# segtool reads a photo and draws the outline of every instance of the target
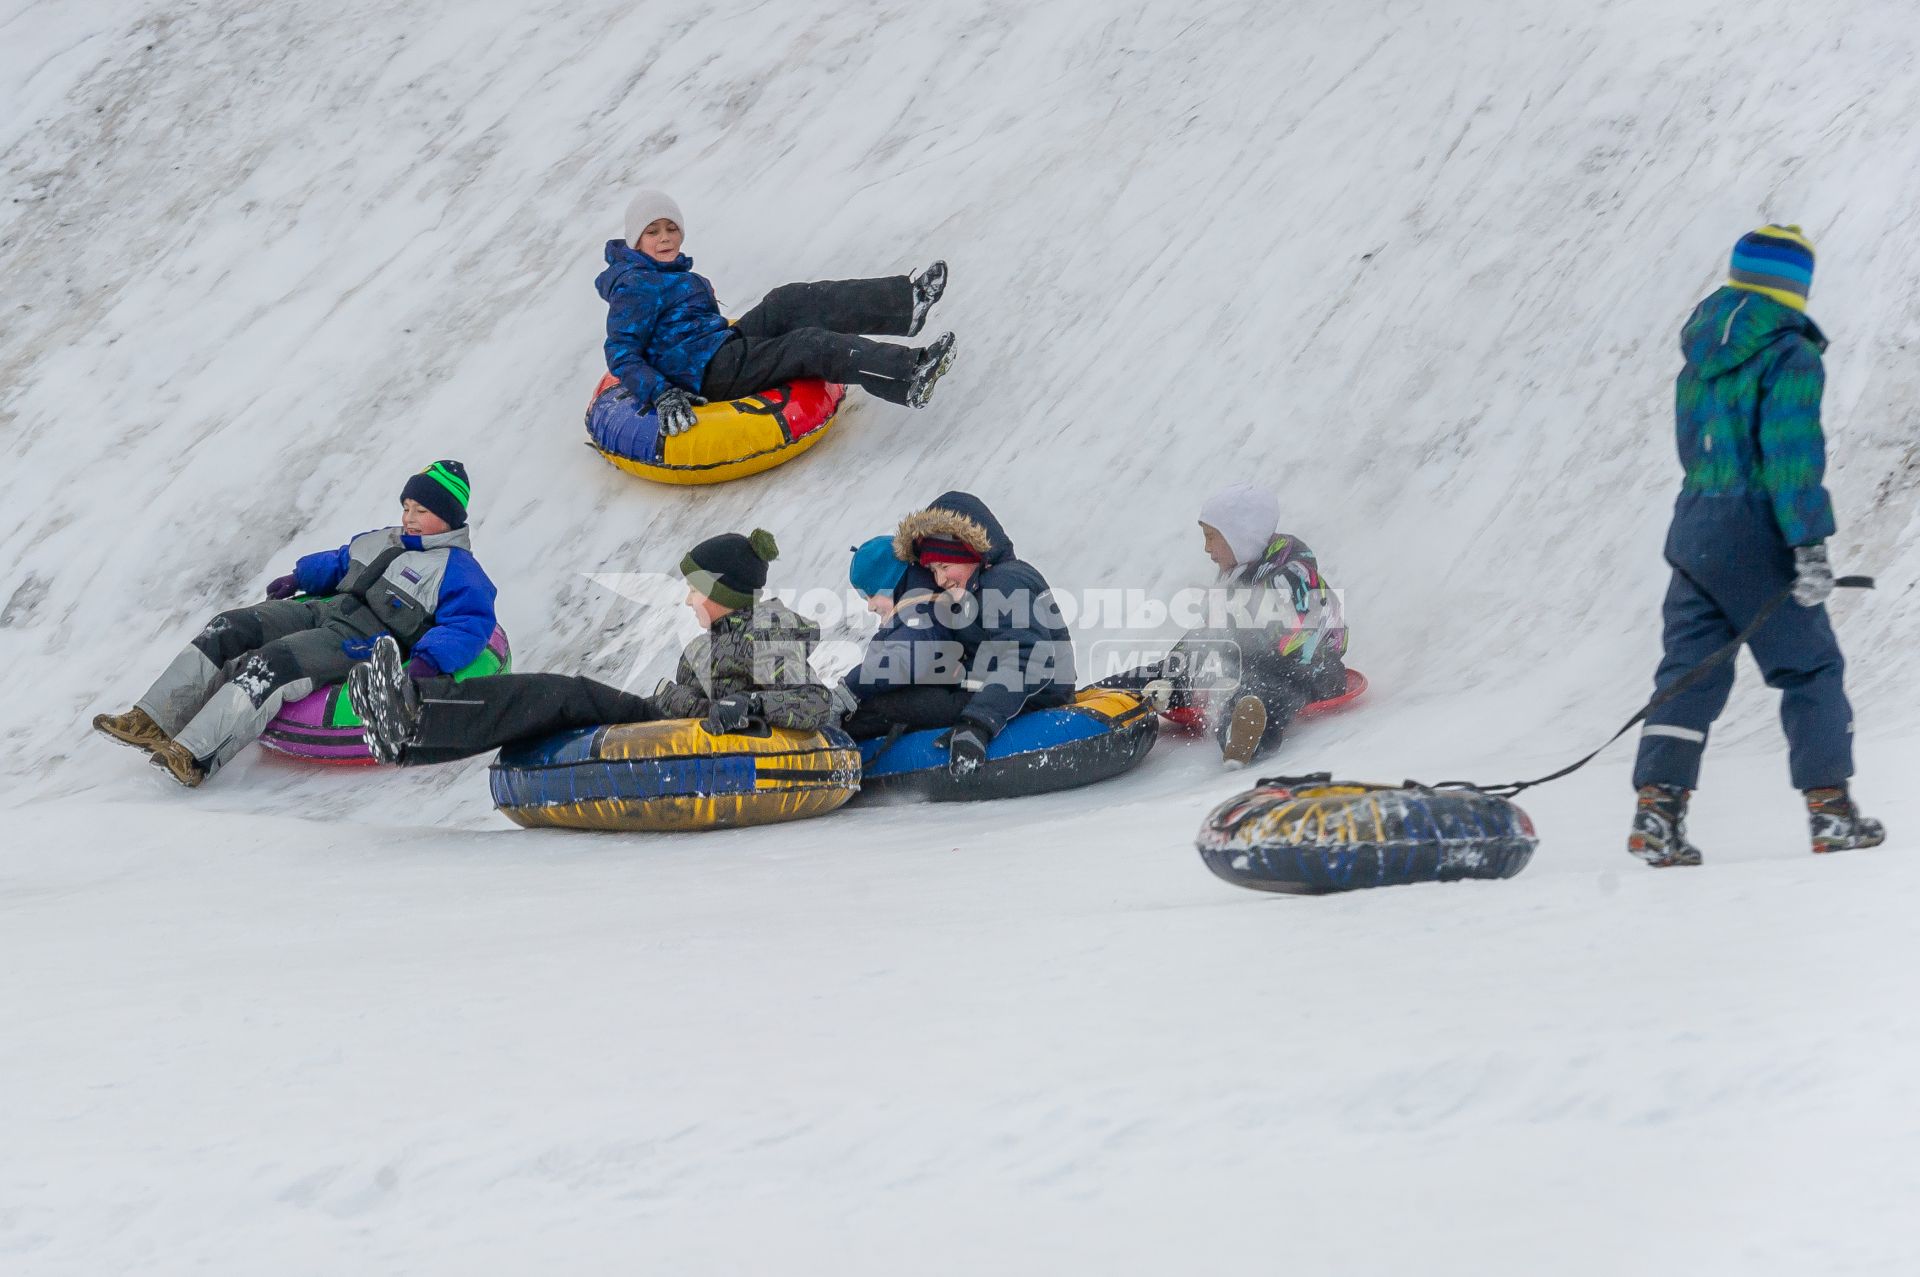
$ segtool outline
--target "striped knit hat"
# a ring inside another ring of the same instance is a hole
[[[462,528],[467,522],[467,507],[470,500],[470,485],[465,467],[458,460],[439,460],[408,479],[401,495],[402,502],[412,499],[445,521],[450,529]]]
[[[1804,311],[1811,284],[1815,257],[1813,246],[1797,225],[1768,225],[1743,236],[1733,249],[1729,282],[1731,287],[1757,293],[1797,310]]]

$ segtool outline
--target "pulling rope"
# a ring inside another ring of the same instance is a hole
[[[1571,764],[1551,773],[1534,779],[1495,785],[1482,785],[1461,781],[1452,781],[1426,786],[1408,782],[1408,788],[1453,789],[1473,789],[1496,797],[1511,798],[1528,789],[1558,780],[1577,772],[1658,709],[1695,686],[1716,668],[1735,658],[1739,652],[1792,595],[1791,584],[1769,599],[1745,629],[1674,683],[1658,693],[1600,746]],[[1874,577],[1855,575],[1835,580],[1835,588],[1869,590],[1875,587]]]

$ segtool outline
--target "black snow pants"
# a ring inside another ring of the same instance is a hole
[[[1266,728],[1255,754],[1256,758],[1277,747],[1295,718],[1307,704],[1343,694],[1346,684],[1345,666],[1339,656],[1323,652],[1308,662],[1275,654],[1246,662],[1240,681],[1225,702],[1226,709],[1215,728],[1216,738],[1223,746],[1231,718],[1231,706],[1246,695],[1257,696],[1266,710]]]
[[[584,677],[544,673],[510,673],[458,681],[445,676],[416,683],[422,704],[414,742],[405,750],[405,765],[442,763],[481,754],[519,741],[535,739],[571,729],[621,723],[652,721],[661,717],[650,700]]]
[[[1346,689],[1346,671],[1342,658],[1324,650],[1305,663],[1295,657],[1269,653],[1243,660],[1237,680],[1223,696],[1192,685],[1189,664],[1176,656],[1103,678],[1094,686],[1139,692],[1150,682],[1163,678],[1174,684],[1170,708],[1204,707],[1212,699],[1216,738],[1223,742],[1231,717],[1231,707],[1244,695],[1258,696],[1267,712],[1267,726],[1255,756],[1277,747],[1289,726],[1307,704],[1341,695]]]
[[[821,378],[833,382],[857,385],[884,401],[905,404],[917,351],[905,345],[873,341],[855,334],[906,336],[911,325],[913,305],[912,283],[905,275],[873,279],[789,284],[775,289],[758,305],[739,318],[705,370],[700,394],[709,400],[720,401],[747,396],[799,378]]]
[[[949,727],[957,724],[974,693],[958,686],[916,686],[876,694],[866,700],[844,720],[842,727],[855,741],[886,737],[897,727],[904,731]]]

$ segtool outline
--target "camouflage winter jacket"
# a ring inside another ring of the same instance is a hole
[[[662,718],[704,717],[713,701],[738,693],[759,693],[763,719],[770,725],[804,731],[818,731],[836,723],[829,689],[818,681],[809,663],[820,629],[776,600],[762,598],[751,608],[728,613],[690,643],[681,656],[674,679],[662,683],[651,698]]]
[[[1820,418],[1826,339],[1814,322],[1799,311],[1753,292],[1725,287],[1701,301],[1684,328],[1681,344],[1687,362],[1676,384],[1676,435],[1685,477],[1675,516],[1674,537],[1685,540],[1690,525],[1723,529],[1726,499],[1739,499],[1766,513],[1789,547],[1825,540],[1836,529],[1830,499],[1823,485],[1825,448]],[[1724,508],[1716,511],[1700,507],[1703,501]]]

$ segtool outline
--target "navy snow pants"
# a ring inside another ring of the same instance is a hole
[[[1673,574],[1664,604],[1664,656],[1656,675],[1656,690],[1671,686],[1752,622],[1766,602],[1793,582],[1792,553],[1770,524],[1743,518],[1729,500],[1697,502],[1708,508],[1691,512],[1683,505],[1667,547]],[[1768,685],[1781,693],[1781,720],[1789,743],[1792,784],[1799,789],[1844,785],[1853,773],[1852,712],[1843,687],[1844,662],[1825,607],[1806,608],[1788,600],[1747,644]],[[1695,789],[1710,727],[1724,708],[1735,682],[1735,662],[1729,661],[1673,700],[1655,710],[1644,726],[1633,776],[1634,785],[1657,783]]]

